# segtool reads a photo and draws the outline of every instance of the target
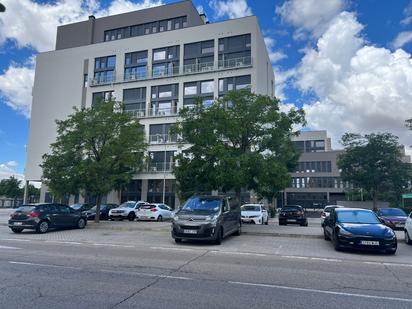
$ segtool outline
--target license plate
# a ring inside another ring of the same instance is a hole
[[[297,222],[297,220],[295,219],[289,219],[286,221],[291,222]]]
[[[183,233],[188,234],[197,234],[197,230],[183,230]]]
[[[139,218],[143,219],[147,219],[149,217],[145,216],[142,216]]]
[[[14,222],[13,225],[22,225],[22,222]]]
[[[363,245],[379,246],[379,241],[361,241],[360,244]]]
[[[397,227],[404,227],[404,224],[402,223],[398,223],[394,225]]]

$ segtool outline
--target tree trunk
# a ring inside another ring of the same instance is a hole
[[[377,210],[377,194],[375,190],[373,192],[373,211],[376,212]]]
[[[100,219],[100,213],[101,201],[101,197],[99,194],[96,198],[96,212],[94,222],[99,223]]]
[[[238,204],[237,204],[239,208],[241,205],[241,190],[236,190],[236,199]]]

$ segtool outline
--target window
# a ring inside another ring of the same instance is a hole
[[[213,93],[214,91],[214,82],[213,80],[211,81],[207,81],[201,82],[201,92],[202,94],[207,93]]]
[[[95,66],[94,79],[96,83],[109,83],[114,81],[114,70],[116,62],[116,57],[114,56],[107,56],[109,57],[105,57],[95,58]]]
[[[83,87],[87,87],[88,85],[88,74],[84,74],[83,83]]]
[[[172,95],[172,89],[171,85],[167,85],[165,86],[159,86],[159,90],[158,97],[160,98],[171,97]]]
[[[165,60],[166,58],[166,52],[164,49],[163,51],[159,51],[154,53],[153,56],[153,60],[156,61],[161,60]]]
[[[171,30],[172,26],[172,22],[173,21],[169,20],[167,22],[167,30]]]
[[[185,83],[184,90],[184,95],[196,95],[197,93],[197,84],[195,83]]]
[[[251,76],[249,75],[243,75],[245,76],[240,76],[224,78],[225,79],[219,79],[219,91],[220,95],[224,95],[226,92],[234,90],[238,90],[242,89],[249,88],[251,83]]]
[[[153,72],[152,70],[153,77],[158,77],[165,76],[167,71],[166,66],[165,64],[155,64],[157,65],[153,65]]]
[[[101,101],[108,101],[114,98],[114,91],[106,91],[102,92],[99,92],[93,93],[92,98],[92,106],[98,102]]]
[[[154,77],[171,76],[179,73],[179,46],[170,46],[172,47],[167,47],[159,49],[153,50],[153,60],[154,62],[152,68],[152,76]]]

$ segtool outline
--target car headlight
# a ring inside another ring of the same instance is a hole
[[[172,220],[174,221],[178,221],[179,219],[178,215],[174,214],[173,216],[172,214]]]
[[[212,225],[210,226],[215,226],[217,225],[217,221],[218,215],[212,215],[214,216],[209,216],[205,219]]]
[[[394,238],[396,236],[394,232],[390,229],[387,229],[385,232],[384,236],[388,238]]]
[[[342,228],[340,228],[339,231],[339,235],[346,236],[353,236],[353,234],[346,230]]]

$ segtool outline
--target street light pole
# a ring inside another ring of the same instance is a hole
[[[164,146],[164,154],[163,171],[163,182],[162,199],[162,203],[165,204],[165,198],[166,180],[166,162],[167,158],[166,153],[167,149],[166,144],[166,140],[165,135],[158,134],[159,140],[161,142],[163,142]]]

